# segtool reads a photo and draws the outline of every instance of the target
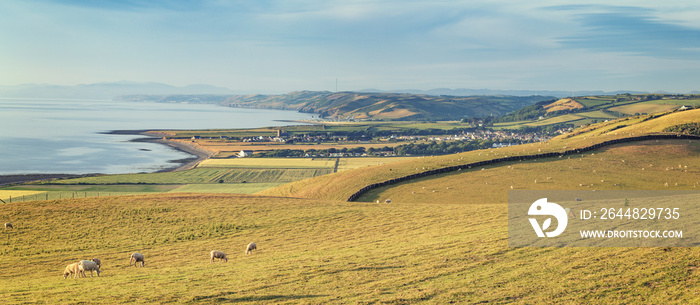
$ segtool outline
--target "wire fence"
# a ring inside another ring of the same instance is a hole
[[[11,195],[0,198],[0,202],[5,203],[12,203],[34,201],[39,201],[56,200],[76,198],[100,197],[116,195],[118,193],[104,192],[84,192],[56,191],[49,191],[47,192],[42,192],[33,194],[17,195]]]

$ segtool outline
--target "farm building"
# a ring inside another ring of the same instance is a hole
[[[245,157],[253,154],[253,151],[251,150],[241,150],[238,155],[238,157]]]

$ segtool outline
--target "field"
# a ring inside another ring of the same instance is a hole
[[[0,218],[12,220],[17,229],[3,232],[0,265],[7,273],[0,280],[0,296],[5,302],[88,303],[203,303],[224,302],[247,303],[455,303],[601,303],[614,304],[643,303],[692,303],[700,301],[695,292],[699,281],[697,267],[698,250],[689,248],[508,248],[505,205],[473,202],[442,203],[437,210],[434,203],[372,204],[234,195],[193,195],[174,194],[125,197],[106,197],[6,205],[0,213]],[[103,261],[102,276],[84,279],[63,279],[61,273],[67,263],[97,256]],[[208,252],[213,249],[222,250],[229,255],[229,263],[209,263]],[[128,256],[135,251],[145,254],[145,268],[129,267]],[[260,248],[252,255],[243,254],[245,244],[255,240]],[[84,291],[101,291],[98,298]]]
[[[0,198],[8,203],[11,195],[13,202],[36,200],[51,200],[71,198],[128,195],[174,192],[213,193],[232,193],[247,194],[254,193],[286,183],[329,174],[333,172],[333,167],[325,167],[329,161],[316,162],[321,166],[310,166],[306,168],[293,168],[302,163],[297,161],[302,159],[290,159],[290,168],[279,168],[280,164],[266,168],[259,164],[250,168],[225,167],[221,168],[212,168],[202,167],[184,171],[160,173],[114,175],[104,175],[71,179],[54,180],[42,183],[6,187],[0,188]]]
[[[385,164],[390,163],[415,159],[416,157],[359,157],[357,158],[341,158],[338,165],[338,172],[365,167]]]
[[[674,104],[662,104],[655,101],[651,102],[641,103],[636,104],[626,105],[614,107],[610,108],[610,110],[619,112],[631,115],[643,113],[653,113],[666,111],[677,108],[678,106]]]
[[[12,198],[16,198],[14,199],[17,200],[17,198],[21,198],[24,196],[32,196],[43,193],[42,191],[30,190],[14,190],[2,189],[4,190],[0,190],[0,200],[7,201],[5,202],[10,202]]]
[[[98,176],[56,180],[44,183],[5,187],[0,190],[0,199],[9,201],[9,196],[13,196],[13,201],[48,200],[71,198],[128,195],[174,192],[251,194],[279,186],[285,183],[331,174],[335,168],[336,158],[235,158],[233,159],[209,159],[201,163],[194,169],[176,172],[116,175],[102,175]],[[410,157],[379,158],[361,158],[339,158],[337,171],[345,171],[353,169],[414,159]]]
[[[270,188],[278,186],[283,183],[227,183],[225,184],[189,184],[181,186],[169,191],[169,193],[223,193],[246,194],[251,194]]]
[[[529,189],[548,190],[630,190],[653,189],[678,190],[698,190],[700,186],[700,159],[692,157],[700,154],[700,145],[698,141],[689,142],[685,140],[660,140],[613,146],[590,153],[563,158],[540,159],[536,162],[516,162],[440,175],[405,183],[387,188],[374,190],[359,199],[363,201],[383,201],[388,198],[395,202],[470,202],[507,203],[508,191]]]
[[[202,162],[197,167],[230,168],[279,168],[283,169],[304,168],[334,168],[336,160],[335,158],[254,158],[234,158],[230,159],[209,159]]]

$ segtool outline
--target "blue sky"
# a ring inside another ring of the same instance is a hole
[[[358,90],[372,88],[384,90],[445,88],[559,90],[619,90],[685,92],[700,90],[700,1],[552,1],[544,0],[396,1],[362,1],[258,0],[240,1],[144,0],[114,1],[39,0],[0,0],[0,86],[36,83],[70,85],[116,81],[159,82],[174,85],[207,84],[258,93],[280,93],[298,90],[334,90],[337,78],[340,90]]]

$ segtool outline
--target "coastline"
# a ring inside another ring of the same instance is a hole
[[[176,163],[180,165],[159,170],[155,172],[168,172],[185,170],[193,168],[200,162],[212,157],[215,153],[201,148],[195,145],[180,141],[168,140],[164,138],[169,135],[159,130],[154,130],[114,130],[102,133],[104,134],[123,135],[137,135],[146,137],[128,140],[132,142],[143,142],[154,143],[168,146],[176,150],[192,155],[194,157],[176,160],[169,160],[170,163]]]
[[[141,131],[136,134],[146,136],[146,138],[141,138],[130,140],[136,142],[149,142],[168,146],[176,150],[184,152],[193,156],[194,157],[177,160],[171,160],[168,162],[180,164],[173,167],[162,169],[155,172],[169,172],[186,170],[193,168],[202,161],[211,158],[215,153],[201,148],[193,144],[185,142],[163,139],[163,134],[157,131]]]
[[[113,130],[103,134],[134,135],[146,136],[143,138],[137,138],[129,140],[135,142],[147,142],[165,145],[179,151],[192,155],[192,157],[176,160],[167,161],[175,165],[154,172],[156,173],[180,171],[193,168],[202,161],[211,158],[215,153],[200,148],[195,145],[180,141],[167,140],[163,138],[164,134],[158,131],[148,130]],[[70,178],[76,178],[88,176],[103,175],[99,173],[83,174],[35,173],[33,174],[16,174],[0,175],[0,186],[5,186],[9,185],[51,180]]]

